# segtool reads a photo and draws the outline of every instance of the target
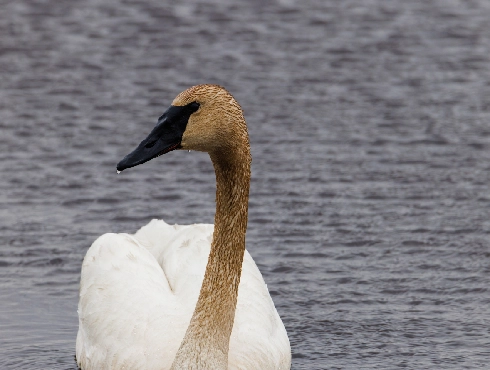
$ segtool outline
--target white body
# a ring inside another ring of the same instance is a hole
[[[169,370],[188,326],[197,302],[204,275],[213,234],[213,225],[200,224],[185,226],[171,226],[160,220],[153,220],[134,235],[124,234],[105,234],[96,240],[86,254],[82,269],[78,312],[80,322],[76,345],[77,361],[83,370],[137,370]],[[260,272],[249,253],[245,251],[238,294],[238,300],[228,355],[228,369],[266,370],[271,369],[290,369],[291,354],[289,341],[283,324],[276,310]]]

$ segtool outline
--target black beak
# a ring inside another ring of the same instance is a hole
[[[157,124],[146,139],[144,139],[134,151],[124,157],[117,165],[117,171],[121,171],[144,163],[163,154],[167,153],[173,150],[181,148],[180,144],[188,122],[190,115],[199,109],[199,104],[194,102],[184,106],[171,106],[158,120]]]

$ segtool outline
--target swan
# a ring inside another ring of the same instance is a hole
[[[245,247],[251,167],[251,159],[248,131],[241,107],[228,91],[217,85],[196,85],[182,92],[177,96],[146,139],[117,165],[118,172],[138,165],[176,149],[204,151],[208,153],[213,164],[216,176],[216,209],[214,226],[203,224],[170,226],[161,220],[153,220],[134,234],[104,234],[95,241],[87,252],[82,265],[78,308],[79,326],[76,342],[76,357],[78,366],[84,370],[129,369],[160,370],[164,369],[181,370],[196,369],[217,370],[234,369],[264,370],[291,369],[291,355],[289,339],[259,270]]]

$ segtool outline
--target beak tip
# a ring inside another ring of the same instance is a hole
[[[124,159],[119,162],[116,167],[117,172],[118,174],[129,167],[126,162],[127,162],[125,157]]]
[[[149,160],[144,158],[145,157],[141,157],[141,151],[139,146],[136,150],[127,155],[117,164],[116,169],[118,173],[123,171],[124,170],[129,168],[134,167],[145,162]]]

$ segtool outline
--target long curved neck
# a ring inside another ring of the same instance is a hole
[[[186,333],[172,366],[172,370],[195,369],[226,370],[228,365],[228,353],[229,343],[234,321],[240,279],[245,246],[245,238],[248,216],[248,198],[249,194],[251,158],[247,135],[244,144],[227,149],[222,149],[217,153],[209,153],[215,169],[217,183],[215,225],[214,234],[203,283],[194,313]]]

